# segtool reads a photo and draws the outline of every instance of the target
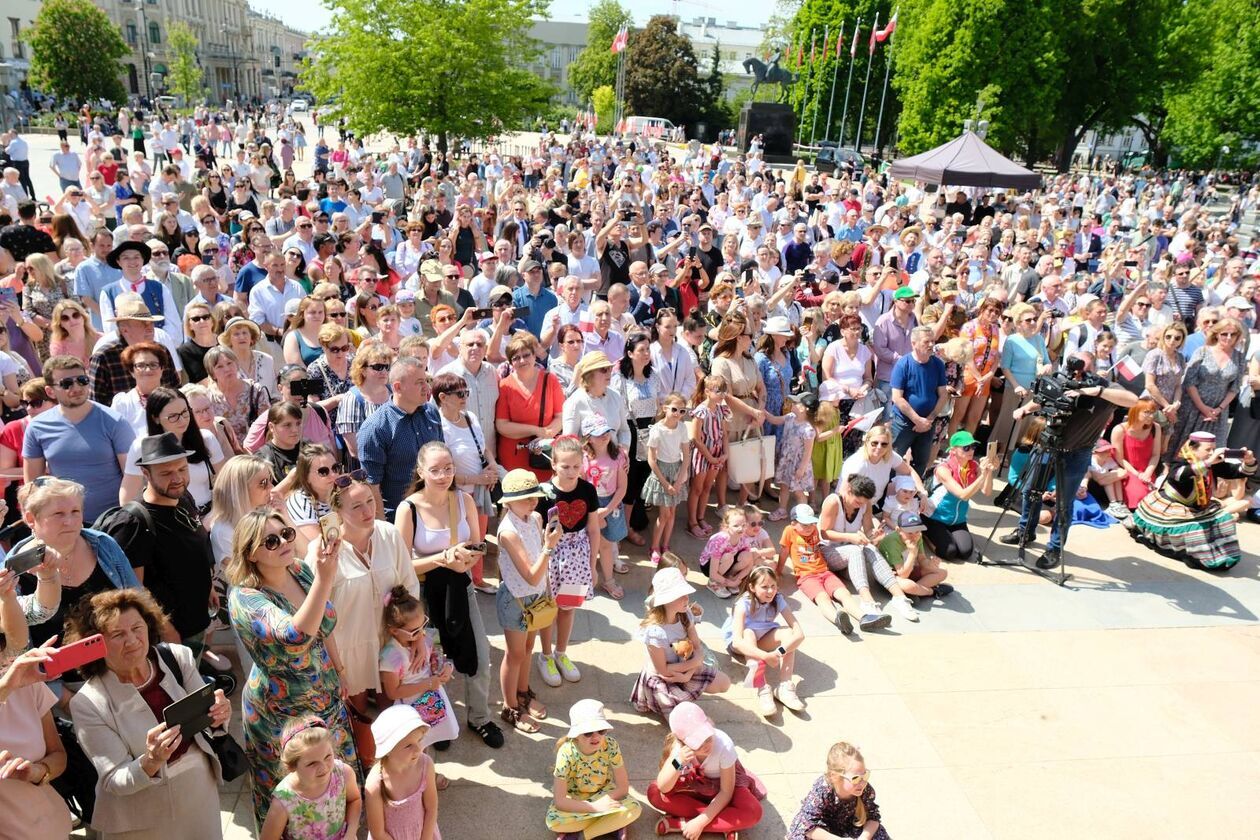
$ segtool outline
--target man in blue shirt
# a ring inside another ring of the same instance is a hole
[[[933,329],[926,327],[916,327],[911,333],[911,352],[896,361],[891,377],[893,450],[901,455],[911,450],[914,469],[922,476],[928,471],[933,438],[933,423],[948,401],[946,374],[944,363],[933,353]]]
[[[343,193],[347,186],[345,180],[328,180],[328,194],[326,198],[321,200],[319,205],[321,210],[330,216],[338,212],[343,212],[348,206],[343,197]]]
[[[441,420],[436,407],[430,402],[431,390],[425,367],[419,360],[412,357],[402,357],[395,362],[389,371],[389,383],[392,389],[392,398],[363,423],[358,434],[359,458],[377,500],[377,515],[391,521],[395,511],[404,497],[415,470],[418,454],[424,443],[443,440]]]
[[[92,255],[86,259],[75,269],[74,280],[74,292],[81,302],[90,312],[94,328],[99,332],[104,332],[99,303],[101,292],[112,283],[116,283],[122,276],[121,270],[108,265],[106,261],[113,248],[113,234],[107,229],[102,227],[92,237]]]
[[[92,523],[100,513],[117,505],[126,456],[135,436],[132,427],[115,412],[88,399],[90,380],[81,361],[75,357],[62,355],[50,358],[44,365],[43,372],[49,397],[57,402],[57,407],[42,413],[30,421],[23,442],[24,478],[28,483],[45,474],[80,483],[85,489],[83,516],[86,523]]]
[[[543,287],[543,266],[537,261],[531,259],[525,261],[522,267],[524,283],[512,291],[513,305],[519,308],[529,307],[529,311],[523,319],[528,330],[535,336],[541,336],[546,315],[553,309],[557,307],[559,302],[555,294],[549,289]]]
[[[234,290],[237,302],[243,307],[248,307],[250,294],[255,285],[266,280],[268,276],[268,271],[265,265],[267,256],[274,250],[274,245],[264,233],[260,232],[254,234],[250,244],[255,257],[239,271],[236,278]]]

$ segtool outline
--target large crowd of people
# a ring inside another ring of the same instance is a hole
[[[1129,527],[1134,539],[1194,567],[1226,571],[1241,559],[1237,531],[1256,519],[1255,452],[1260,446],[1260,261],[1238,228],[1257,208],[1260,186],[1246,183],[1222,213],[1211,176],[1184,172],[1056,175],[1034,193],[924,188],[868,170],[827,175],[713,147],[547,134],[529,155],[438,151],[418,137],[384,145],[306,125],[277,108],[170,118],[132,112],[81,116],[80,149],[66,136],[52,163],[62,194],[42,209],[21,166],[6,168],[0,219],[0,480],[6,482],[0,605],[0,836],[66,837],[74,817],[108,838],[220,837],[217,786],[246,774],[260,838],[416,838],[474,836],[442,820],[440,755],[456,737],[523,751],[548,715],[547,690],[584,679],[571,644],[578,610],[628,610],[642,620],[627,655],[642,663],[628,703],[664,725],[660,768],[645,794],[661,833],[736,835],[759,824],[766,787],[697,701],[743,682],[765,717],[805,709],[810,688],[796,673],[805,633],[795,611],[816,609],[844,634],[874,633],[952,595],[947,566],[975,557],[970,505],[995,493],[1020,521],[1002,540],[1023,549],[1045,539],[1035,566],[1056,568],[1071,524]],[[553,797],[537,823],[562,838],[621,837],[644,815],[601,700],[574,703],[555,755]],[[788,824],[788,838],[888,837],[860,750],[841,741]],[[636,565],[652,574],[646,604],[630,604],[619,580]],[[173,709],[201,702],[196,732],[168,724]],[[705,647],[702,599],[726,650]],[[238,688],[243,744],[225,732]],[[503,637],[497,687],[491,671],[490,634]],[[5,140],[11,161],[25,142],[13,131]],[[493,597],[494,628],[478,600]]]

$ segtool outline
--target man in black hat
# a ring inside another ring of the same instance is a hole
[[[156,317],[155,326],[166,330],[179,345],[184,340],[181,312],[168,286],[156,279],[146,277],[144,270],[154,255],[149,243],[127,240],[116,246],[106,258],[107,264],[122,271],[122,277],[104,288],[101,292],[98,301],[103,320],[107,323],[114,319],[115,303],[118,295],[127,292],[139,294],[151,314]]]
[[[211,600],[213,558],[208,536],[189,491],[189,453],[174,434],[168,432],[143,438],[138,461],[146,485],[141,501],[131,502],[105,517],[104,530],[112,536],[126,554],[140,580],[169,615],[179,642],[189,647],[199,660],[204,650],[204,634],[209,622],[209,607],[218,608]]]

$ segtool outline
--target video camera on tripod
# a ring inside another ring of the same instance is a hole
[[[1073,415],[1081,405],[1083,399],[1095,399],[1079,394],[1080,389],[1094,386],[1107,387],[1108,383],[1099,376],[1085,371],[1085,361],[1079,358],[1070,358],[1066,364],[1066,370],[1038,377],[1033,383],[1032,400],[1040,407],[1035,414],[1046,419],[1046,425],[1038,439],[1039,445],[1058,450],[1063,447],[1064,434]]]

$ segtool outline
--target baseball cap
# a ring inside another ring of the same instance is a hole
[[[686,701],[679,704],[669,713],[669,725],[671,733],[688,748],[694,750],[698,749],[717,732],[712,723],[702,709],[694,702]]]
[[[810,525],[817,524],[819,520],[817,516],[809,505],[803,503],[794,506],[791,510],[791,517],[792,521],[805,525]]]

